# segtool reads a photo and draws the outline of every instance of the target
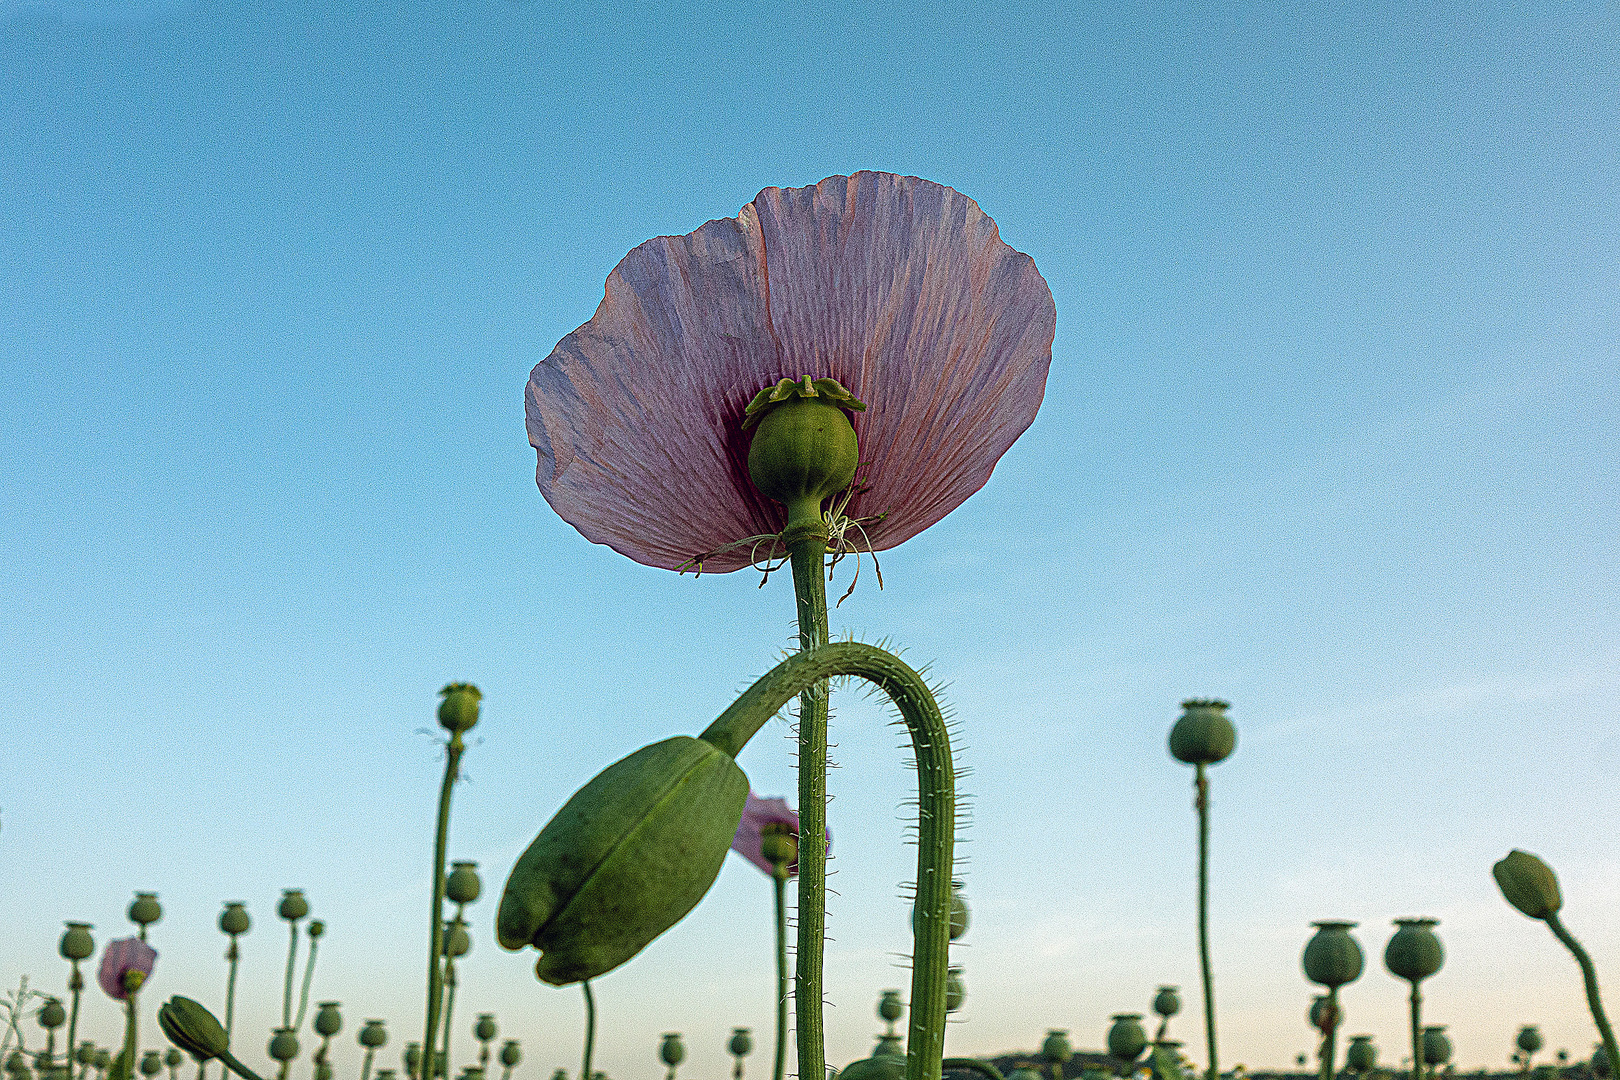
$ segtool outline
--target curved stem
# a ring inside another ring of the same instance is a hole
[[[446,764],[437,813],[430,915],[430,946],[428,952],[428,978],[425,1032],[423,1043],[423,1078],[432,1078],[435,1072],[433,1059],[439,1016],[439,1004],[442,991],[442,972],[441,959],[444,947],[443,909],[449,816],[453,786],[458,776],[459,759],[465,747],[460,731],[453,732],[446,749]]]
[[[297,920],[289,920],[290,942],[284,985],[283,1018],[282,1027],[292,1028],[291,1019],[292,987],[295,976],[298,938]]]
[[[1210,956],[1208,924],[1209,785],[1203,762],[1195,765],[1196,804],[1199,820],[1199,860],[1198,923],[1200,958],[1202,975],[1208,1061],[1207,1080],[1219,1080],[1212,964]]]
[[[776,1020],[773,1080],[784,1080],[785,1070],[788,990],[786,888],[786,867],[772,876],[775,904],[776,968]],[[742,1057],[736,1059],[736,1080],[742,1077]]]
[[[318,945],[318,939],[312,936],[310,940],[310,946],[306,961],[305,971],[300,998],[299,1009],[293,1024],[294,1031],[301,1028],[302,1022],[306,1015]]]
[[[223,1066],[230,1071],[235,1073],[244,1080],[262,1080],[259,1076],[246,1067],[231,1054],[227,1052],[219,1057]]]
[[[1410,1018],[1412,1037],[1412,1065],[1411,1076],[1412,1080],[1423,1080],[1424,1068],[1422,1043],[1421,1004],[1422,1000],[1419,981],[1413,981],[1410,999]]]
[[[1581,945],[1564,927],[1556,912],[1546,916],[1545,920],[1554,934],[1570,951],[1581,968],[1588,1005],[1600,1034],[1609,1064],[1609,1074],[1613,1076],[1620,1072],[1620,1056],[1614,1034],[1601,1002],[1595,968],[1589,956]]]
[[[884,649],[852,642],[838,642],[795,654],[755,682],[700,737],[733,756],[788,701],[805,689],[834,676],[853,675],[874,683],[892,700],[907,725],[918,770],[919,813],[916,913],[906,1080],[940,1080],[946,1013],[946,992],[955,814],[954,772],[946,723],[927,685],[915,671]],[[801,804],[799,860],[801,878],[800,941],[802,950],[805,915],[802,886],[807,856],[824,856],[824,844],[804,837],[824,837],[823,826],[810,824]],[[796,995],[801,1040],[805,1027],[803,1007],[807,1004],[802,951]],[[822,1080],[803,1071],[804,1047],[800,1045],[801,1080]],[[814,1004],[820,1006],[820,979],[814,985]],[[820,1038],[819,1011],[815,1035]]]
[[[988,1080],[1005,1080],[1004,1076],[993,1064],[973,1058],[956,1057],[944,1059],[942,1065],[944,1069],[952,1069],[960,1071],[970,1071],[978,1073]]]
[[[1327,1022],[1324,1028],[1321,1058],[1320,1080],[1332,1080],[1335,1074],[1336,1032],[1338,1024],[1338,987],[1329,987],[1326,1009]]]
[[[581,1080],[591,1080],[592,1058],[594,1047],[596,1024],[596,1011],[594,999],[589,980],[583,980],[581,984],[585,1003],[585,1033]]]

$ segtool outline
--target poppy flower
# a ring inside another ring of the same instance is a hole
[[[746,858],[769,876],[774,872],[773,864],[763,855],[763,836],[766,828],[773,825],[784,827],[797,841],[800,826],[798,814],[789,808],[783,798],[762,798],[749,791],[741,819],[730,848]],[[797,860],[787,866],[789,877],[797,874]],[[830,850],[831,838],[830,828],[825,837]]]
[[[129,972],[139,972],[143,981],[153,973],[157,951],[136,936],[112,941],[107,944],[98,972],[98,981],[103,990],[114,999],[126,1000],[130,992],[125,981]]]
[[[891,548],[941,519],[985,483],[999,458],[1032,422],[1043,396],[1056,323],[1052,294],[1030,258],[1002,242],[994,222],[970,199],[943,184],[888,173],[860,172],[801,188],[766,188],[734,218],[714,219],[686,236],[655,237],[631,251],[607,278],[604,299],[592,319],[567,336],[532,371],[526,391],[527,430],[538,455],[537,485],[554,509],[583,535],[646,565],[723,572],[750,565],[754,552],[737,541],[782,531],[785,509],[757,492],[749,480],[744,409],[760,390],[786,380],[832,378],[868,407],[851,415],[862,461],[844,514],[861,522],[872,550]]]

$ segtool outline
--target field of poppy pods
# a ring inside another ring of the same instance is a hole
[[[127,910],[134,933],[98,940],[87,922],[66,921],[59,970],[35,973],[8,994],[1,1051],[9,1080],[128,1080],[136,1075],[338,1080],[331,1043],[349,1030],[364,1052],[358,1080],[511,1080],[519,1069],[593,1080],[598,1008],[591,982],[627,964],[700,905],[733,851],[771,880],[774,947],[773,1031],[646,1032],[668,1080],[678,1080],[689,1037],[726,1043],[734,1074],[883,1080],[1125,1078],[1221,1080],[1246,1074],[1219,1039],[1220,1007],[1210,919],[1211,831],[1218,823],[1217,767],[1238,751],[1238,733],[1225,700],[1190,697],[1166,732],[1169,758],[1190,768],[1197,858],[1183,878],[1190,922],[1195,920],[1200,982],[1186,997],[1206,1055],[1193,1063],[1170,1028],[1185,1006],[1182,987],[1161,986],[1145,1012],[1114,1014],[1103,1050],[1077,1051],[1065,1029],[1050,1029],[1036,1051],[986,1059],[946,1055],[946,1023],[969,993],[958,948],[972,929],[970,877],[958,856],[959,763],[934,684],[891,649],[829,635],[828,582],[842,563],[851,589],[881,584],[880,553],[917,538],[979,490],[1041,407],[1057,318],[1052,295],[1032,259],[1003,243],[992,220],[961,192],[914,177],[863,171],[799,189],[767,188],[736,215],[634,248],[610,274],[601,307],[531,371],[524,399],[540,494],[586,539],[673,574],[786,573],[793,585],[797,649],[765,670],[705,728],[634,747],[532,823],[533,837],[489,897],[478,864],[452,859],[453,806],[483,702],[470,682],[444,686],[436,717],[446,742],[424,901],[425,991],[420,1014],[355,1022],[337,1001],[311,1001],[325,925],[302,890],[288,889],[275,908],[287,938],[279,1025],[267,1033],[236,1024],[238,938],[256,929],[244,901],[226,901],[217,925],[227,944],[223,982],[154,1001],[143,989],[162,958],[160,896],[138,892]],[[907,989],[872,988],[883,1031],[867,1058],[828,1062],[823,1018],[827,891],[828,701],[860,683],[891,705],[911,751],[918,803]],[[1324,918],[1302,939],[1301,970],[1322,993],[1304,1006],[1318,1041],[1316,1061],[1297,1064],[1320,1078],[1440,1077],[1453,1069],[1447,1031],[1424,1013],[1424,984],[1442,972],[1446,956],[1435,918],[1399,916],[1383,948],[1382,964],[1408,987],[1409,1022],[1387,1067],[1372,1036],[1347,1032],[1341,994],[1367,967],[1356,922]],[[466,910],[479,902],[494,907],[493,940],[549,986],[579,988],[585,1015],[578,1062],[526,1062],[519,1040],[503,1039],[497,1013],[467,1013],[458,962],[473,946]],[[1620,1058],[1590,957],[1562,919],[1563,896],[1551,867],[1517,849],[1489,868],[1506,903],[1545,927],[1574,960],[1592,1017],[1595,1052],[1538,1063],[1544,1040],[1528,1025],[1515,1038],[1521,1072],[1542,1077],[1609,1077]],[[757,795],[736,758],[766,724],[791,708],[799,785],[793,800]],[[89,965],[101,996],[121,1012],[122,1038],[102,1047],[80,1036]],[[467,1029],[478,1041],[476,1058],[457,1060],[451,1033]]]

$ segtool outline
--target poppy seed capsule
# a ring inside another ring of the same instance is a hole
[[[464,861],[454,863],[453,868],[446,880],[446,895],[451,902],[458,904],[470,904],[476,901],[481,894],[481,880],[477,872],[477,862]]]
[[[219,917],[218,924],[221,931],[233,937],[249,931],[251,923],[250,918],[243,902],[226,902],[224,908]]]
[[[510,1039],[505,1041],[501,1049],[499,1057],[501,1064],[508,1068],[514,1068],[521,1063],[522,1056],[519,1041]]]
[[[1532,854],[1516,849],[1493,865],[1492,873],[1505,899],[1514,907],[1529,917],[1543,919],[1558,912],[1562,905],[1561,891],[1555,873],[1544,861]]]
[[[839,1080],[904,1080],[906,1073],[906,1057],[902,1054],[883,1053],[852,1062],[837,1073]]]
[[[1148,1041],[1146,1032],[1141,1023],[1141,1014],[1114,1014],[1106,1040],[1109,1053],[1115,1058],[1128,1063],[1136,1060],[1147,1046]]]
[[[90,924],[74,922],[68,922],[59,944],[60,955],[65,959],[73,961],[86,959],[95,953]]]
[[[663,1064],[672,1068],[679,1065],[685,1060],[686,1052],[680,1033],[665,1033],[662,1037],[662,1041],[659,1052],[659,1057]]]
[[[1175,759],[1188,764],[1213,764],[1224,760],[1234,751],[1236,739],[1235,727],[1225,713],[1230,704],[1216,699],[1190,699],[1182,703],[1184,712],[1174,725],[1169,737],[1169,751]]]
[[[155,893],[145,892],[137,892],[128,910],[128,916],[130,920],[143,927],[161,920],[162,910]]]
[[[494,1040],[498,1034],[498,1029],[493,1014],[480,1014],[474,1026],[475,1038],[482,1042],[488,1042]]]
[[[1439,971],[1444,962],[1444,948],[1432,929],[1438,920],[1427,918],[1409,918],[1393,920],[1399,929],[1386,946],[1385,963],[1391,973],[1410,982],[1419,982]]]
[[[172,1071],[178,1068],[183,1062],[184,1056],[178,1048],[172,1046],[164,1053],[164,1059],[165,1063]]]
[[[1331,988],[1336,988],[1354,981],[1363,973],[1365,960],[1362,948],[1349,932],[1357,923],[1340,921],[1322,921],[1311,923],[1318,931],[1306,945],[1302,959],[1302,967],[1307,978],[1314,983]]]
[[[150,1077],[157,1076],[163,1069],[161,1053],[155,1050],[147,1050],[143,1055],[139,1064],[139,1069],[143,1076]]]
[[[283,897],[278,905],[278,915],[286,921],[296,921],[308,915],[309,911],[309,905],[301,889],[285,889]]]
[[[835,380],[804,377],[799,383],[786,379],[760,392],[748,407],[744,428],[757,425],[748,454],[749,477],[761,494],[788,507],[789,526],[819,520],[822,501],[850,486],[859,460],[856,435],[844,409],[865,409]]]
[[[1452,1042],[1445,1033],[1445,1025],[1424,1026],[1422,1038],[1422,1046],[1425,1065],[1442,1065],[1449,1061],[1453,1052]]]
[[[681,736],[652,744],[611,765],[572,796],[519,858],[506,883],[496,917],[497,941],[511,951],[531,944],[542,952],[535,972],[542,981],[559,986],[597,977],[627,961],[694,908],[715,880],[740,822],[748,790],[748,779],[730,756],[701,739]]]
[[[946,984],[946,1012],[955,1012],[960,1010],[965,1001],[965,981],[962,967],[949,967]]]
[[[313,1023],[316,1033],[326,1038],[334,1036],[341,1030],[342,1024],[339,1002],[323,1002],[318,1005],[317,1013]]]
[[[745,1057],[751,1053],[754,1046],[750,1028],[740,1027],[734,1029],[727,1045],[728,1053],[735,1057]]]
[[[1526,1025],[1521,1027],[1516,1039],[1516,1044],[1520,1050],[1528,1054],[1533,1054],[1543,1048],[1544,1041],[1537,1025]]]
[[[278,1028],[268,1044],[267,1051],[270,1057],[276,1061],[287,1062],[296,1058],[299,1051],[299,1042],[292,1028]]]
[[[387,1035],[385,1022],[380,1019],[366,1019],[357,1037],[359,1044],[369,1049],[378,1049],[387,1043]]]
[[[438,708],[438,720],[441,726],[455,734],[464,733],[478,722],[480,709],[481,693],[472,683],[451,683],[439,691],[443,699]]]
[[[1152,1008],[1157,1015],[1167,1019],[1179,1013],[1181,1006],[1181,1000],[1179,994],[1179,987],[1170,985],[1160,985],[1152,1003]]]
[[[1049,1063],[1061,1064],[1065,1063],[1073,1057],[1073,1049],[1066,1030],[1060,1029],[1050,1029],[1041,1047],[1041,1057]]]
[[[897,1022],[903,1015],[904,1007],[898,990],[884,990],[877,1007],[877,1014],[881,1020],[891,1023]]]
[[[1377,1052],[1370,1035],[1353,1035],[1346,1053],[1346,1068],[1357,1073],[1370,1071],[1377,1067]]]
[[[67,1017],[66,1011],[60,999],[53,997],[49,997],[39,1010],[37,1019],[39,1024],[48,1030],[53,1030],[66,1023]]]

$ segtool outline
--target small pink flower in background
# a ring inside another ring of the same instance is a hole
[[[537,485],[554,510],[586,537],[647,565],[673,570],[706,553],[702,570],[721,573],[749,565],[754,551],[726,546],[783,529],[785,510],[754,491],[746,466],[750,435],[742,430],[744,408],[758,391],[783,379],[832,377],[868,407],[851,415],[862,462],[846,515],[860,520],[873,550],[890,549],[938,521],[986,483],[997,460],[1032,422],[1043,397],[1057,318],[1051,292],[1030,258],[1002,242],[994,222],[969,198],[950,188],[914,177],[862,171],[802,188],[766,188],[734,218],[713,220],[686,236],[654,238],[631,251],[608,276],[604,299],[591,320],[569,335],[533,370],[526,391],[527,429],[538,456]]]
[[[131,971],[140,971],[145,978],[153,972],[157,951],[136,936],[112,941],[106,945],[98,973],[98,983],[109,996],[119,1000],[127,1000],[128,994],[125,985],[125,975]]]
[[[799,817],[782,798],[762,798],[749,791],[741,820],[731,845],[731,849],[742,855],[768,875],[773,873],[773,865],[762,853],[763,830],[769,825],[783,825],[796,839],[799,834]],[[797,861],[788,866],[789,876],[797,875]],[[831,844],[830,828],[825,835],[829,851]]]

